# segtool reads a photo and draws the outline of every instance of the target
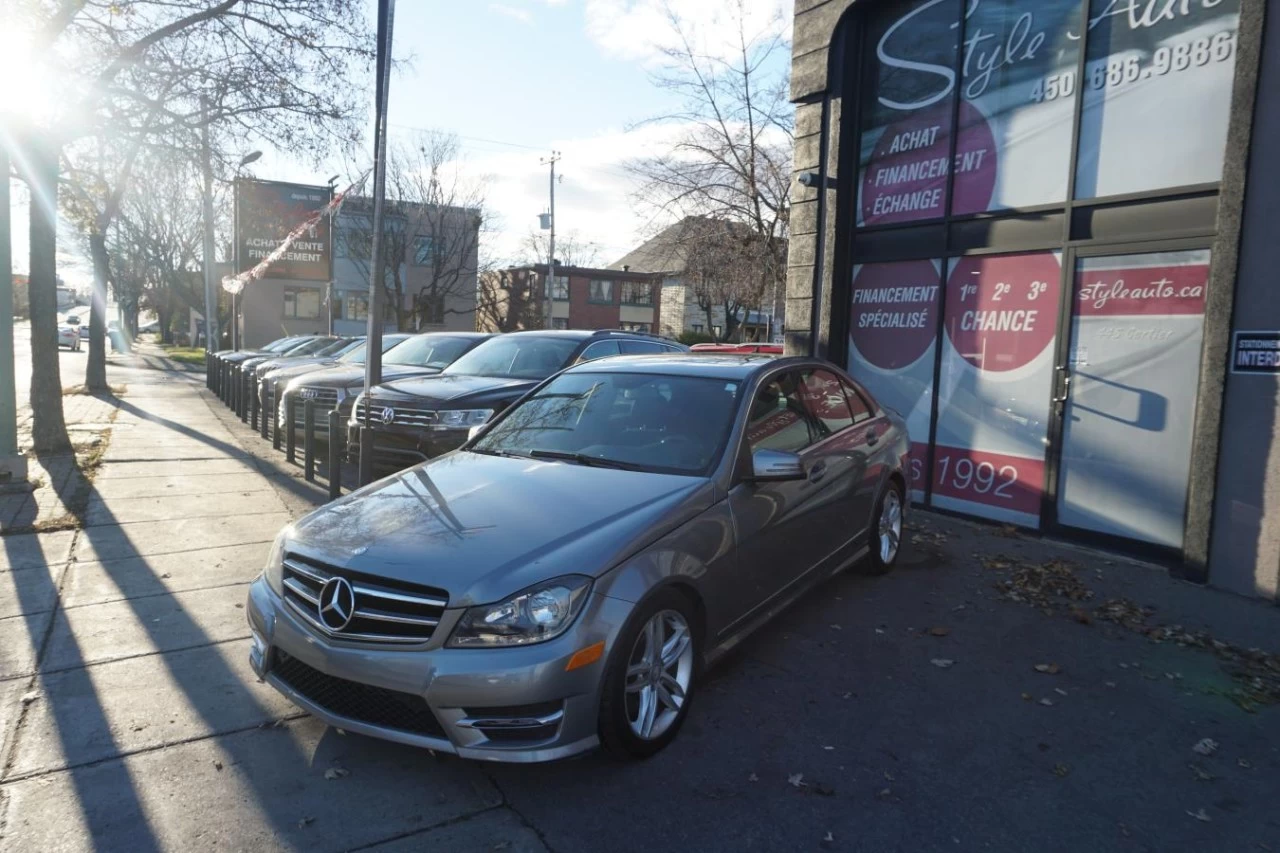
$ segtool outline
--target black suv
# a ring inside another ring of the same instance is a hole
[[[349,423],[349,452],[358,459],[359,427],[367,419],[374,429],[374,467],[378,472],[396,471],[455,449],[466,441],[471,428],[484,423],[548,377],[573,364],[609,356],[688,352],[688,346],[646,333],[612,330],[519,331],[491,338],[433,376],[413,377],[387,382],[371,389],[369,401],[362,393],[357,399]]]

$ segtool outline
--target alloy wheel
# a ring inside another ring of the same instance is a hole
[[[658,739],[678,720],[685,704],[694,669],[694,649],[690,627],[685,617],[675,610],[661,610],[649,620],[637,637],[628,661],[624,682],[626,716],[633,734],[645,741]]]
[[[898,552],[902,530],[902,511],[901,500],[896,489],[891,488],[884,494],[878,528],[880,559],[881,563],[887,566],[893,562]]]

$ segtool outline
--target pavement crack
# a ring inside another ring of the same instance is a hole
[[[350,853],[358,851],[373,849],[392,842],[408,838],[412,838],[447,827],[464,823],[481,816],[507,808],[505,804],[500,803],[495,805],[486,807],[409,831],[392,835],[365,844],[345,849]]]
[[[484,775],[498,792],[501,799],[500,807],[505,807],[515,815],[522,825],[535,835],[547,853],[556,853],[555,849],[550,843],[542,829],[533,823],[533,821],[514,805],[501,784],[492,772],[485,770]]]

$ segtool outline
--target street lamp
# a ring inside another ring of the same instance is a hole
[[[233,177],[233,244],[234,266],[233,274],[238,275],[240,263],[239,253],[240,236],[238,220],[239,211],[238,190],[238,183],[241,169],[261,158],[264,153],[260,150],[253,150],[242,157],[236,167]],[[232,292],[231,321],[232,348],[239,350],[238,297],[237,292]]]
[[[330,226],[328,259],[329,263],[327,293],[328,335],[334,335],[335,318],[336,314],[335,310],[336,286],[334,268],[334,242],[336,238],[336,217],[332,208],[329,213]],[[335,174],[327,180],[329,192],[329,203],[332,203],[335,189],[337,182],[340,178],[340,174]]]

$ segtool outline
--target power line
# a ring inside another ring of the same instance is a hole
[[[445,129],[439,128],[431,128],[395,123],[390,123],[396,128],[428,133],[435,132],[449,133],[459,139],[471,141],[536,151],[545,151],[545,146],[533,146],[524,144],[453,133]]]

